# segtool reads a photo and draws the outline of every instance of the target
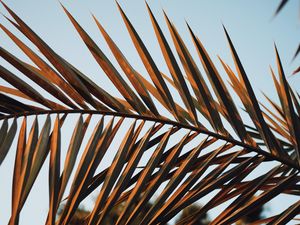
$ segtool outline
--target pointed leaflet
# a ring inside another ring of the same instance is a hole
[[[189,198],[194,196],[195,195],[200,194],[201,196],[206,194],[204,194],[202,192],[204,188],[204,193],[207,192],[211,188],[215,187],[222,182],[222,180],[228,179],[228,174],[229,172],[224,173],[220,178],[220,180],[217,179],[224,171],[243,151],[244,150],[240,150],[229,155],[229,156],[226,161],[222,161],[213,171],[209,173],[200,181],[193,187],[185,198]],[[209,159],[212,155],[213,157],[216,154],[220,154],[227,150],[228,150],[235,146],[227,143],[215,150],[211,153],[209,155]],[[196,168],[192,175],[200,176],[199,175],[198,173],[203,174],[204,170],[202,173],[203,167],[202,169],[202,164],[199,164],[200,168]],[[207,164],[206,161],[203,166],[204,166],[205,170],[214,163],[215,159],[216,158],[212,158],[211,164]],[[182,203],[178,202],[177,205]],[[196,178],[192,176],[194,180]],[[191,182],[190,180],[187,181]],[[197,180],[193,181],[196,182]]]
[[[48,142],[50,137],[51,119],[49,115],[47,115],[46,120],[39,136],[39,138],[35,147],[34,151],[32,155],[32,159],[30,171],[22,194],[21,199],[20,205],[23,206],[33,185],[42,166],[45,160],[45,156],[47,155],[49,149]]]
[[[160,213],[164,212],[165,210],[166,214],[163,218],[167,220],[169,219],[177,214],[177,213],[174,212],[180,211],[179,208],[182,209],[181,204],[182,198],[183,200],[184,195],[189,194],[189,192],[192,186],[194,186],[197,181],[207,170],[211,164],[214,159],[226,148],[225,144],[212,152],[206,159],[200,161],[204,161],[199,166],[192,171],[192,172],[184,182],[178,189],[168,200],[162,208]],[[172,208],[172,212],[170,211]]]
[[[1,165],[5,158],[7,154],[14,139],[17,129],[17,122],[15,117],[11,125],[9,130],[8,130],[7,134],[4,135],[5,138],[3,140],[0,144],[0,165]]]
[[[112,187],[116,181],[124,165],[125,159],[126,159],[126,155],[132,142],[132,140],[134,133],[134,129],[136,124],[136,120],[131,126],[128,131],[120,146],[106,175],[105,180],[96,201],[94,208],[92,212],[89,220],[89,224],[96,224],[97,219],[99,212],[100,209],[106,200]]]
[[[1,110],[5,113],[10,113],[10,114],[27,111],[31,111],[41,110],[41,108],[29,105],[24,104],[4,94],[0,93],[0,100]]]
[[[24,81],[19,78],[15,75],[2,66],[0,66],[0,77],[1,77],[13,86],[20,90],[22,92],[26,95],[29,96],[36,101],[42,105],[43,105],[51,109],[55,109],[56,107],[56,105],[52,104],[45,99],[41,94],[34,89],[28,84]]]
[[[290,185],[295,182],[295,176],[297,175],[291,175],[283,179],[273,188],[269,190],[264,192],[256,198],[244,205],[229,216],[222,220],[222,223],[226,224],[230,224],[234,222],[242,216],[249,213],[254,210],[258,207],[264,204],[274,198]]]
[[[16,200],[17,192],[20,180],[20,178],[22,171],[22,163],[25,152],[26,144],[26,134],[27,122],[27,118],[25,117],[24,116],[23,121],[20,130],[18,138],[17,149],[15,158],[14,169],[13,181],[12,190],[12,210],[13,212],[16,207],[17,209],[17,204]],[[1,132],[0,133],[0,137],[2,137]],[[3,142],[1,141],[0,141],[1,144]]]
[[[172,114],[172,110],[169,109],[166,103],[161,96],[156,88],[146,79],[140,74],[138,72],[138,75],[140,79],[145,86],[148,90],[158,101],[163,106]],[[185,120],[191,121],[189,122],[193,123],[193,121],[188,112],[179,105],[180,104],[175,103],[176,110],[178,111],[181,117],[181,123],[185,123],[186,125],[187,121]],[[204,128],[203,125],[202,126],[201,124],[202,128]],[[199,121],[198,123],[200,123]]]
[[[284,225],[291,221],[295,216],[299,215],[300,205],[300,201],[298,201],[295,203],[282,213],[278,216],[277,216],[267,225]]]
[[[32,60],[41,70],[37,70],[35,67],[31,67],[32,69],[35,68],[35,70],[39,71],[42,76],[43,76],[59,87],[77,103],[83,108],[87,108],[87,107],[84,102],[84,100],[72,86],[67,82],[42,59],[28,47],[19,39],[1,24],[0,23],[0,28],[4,31],[17,46]]]
[[[79,195],[83,187],[85,187],[88,174],[86,172],[94,156],[94,153],[98,143],[103,133],[103,123],[104,125],[103,117],[101,117],[101,118],[94,128],[93,132],[90,137],[79,163],[78,167],[73,180],[70,192],[67,202],[63,210],[59,219],[58,224],[68,224],[69,220],[70,220],[73,213],[76,209],[79,203],[77,201]]]
[[[168,44],[152,12],[147,3],[146,4],[147,8],[150,16],[155,33],[162,51],[163,55],[174,81],[175,80],[176,80],[175,84],[179,84],[176,87],[183,101],[187,108],[190,115],[193,119],[195,125],[197,125],[198,120],[194,104],[191,95],[184,78],[169,45]]]
[[[180,116],[177,111],[174,101],[170,92],[164,80],[161,75],[159,70],[153,60],[141,39],[134,28],[125,14],[118,3],[117,4],[118,8],[122,16],[124,22],[130,35],[134,45],[143,63],[159,93],[162,99],[173,113],[173,115],[176,119],[180,120]]]
[[[115,98],[112,96],[110,94],[100,87],[98,85],[76,68],[65,60],[63,59],[61,60],[64,60],[67,65],[73,70],[73,72],[77,74],[77,75],[83,83],[84,83],[91,93],[92,94],[102,102],[104,103],[111,108],[117,111],[127,112],[131,112],[127,109],[126,110],[126,106],[121,103],[117,98]]]
[[[142,170],[132,177],[131,181],[128,185],[128,187],[129,187],[134,184],[139,180],[142,175],[143,170]],[[129,196],[129,195],[133,189],[127,191],[117,200],[119,201],[115,204],[119,204],[125,201],[126,201]],[[159,171],[157,171],[152,174],[150,178],[150,181],[145,184],[145,188],[153,185],[154,182]],[[174,145],[172,148],[168,150],[164,153],[163,154],[160,160],[161,162],[165,161],[175,147]],[[186,143],[187,143],[194,139],[197,135],[195,132],[194,134],[190,135],[186,141]],[[174,172],[172,170],[172,172],[167,175],[164,179],[165,180],[171,179],[170,178]],[[179,160],[174,166],[174,167],[178,166],[176,164],[181,165],[181,163],[182,159],[180,159],[181,157],[177,160]],[[163,166],[159,165],[158,164],[157,168],[161,168]],[[142,166],[138,168],[144,168],[146,167]],[[175,127],[172,129],[176,129]],[[186,155],[187,153],[183,154]],[[149,144],[151,142],[150,140]],[[182,157],[185,158],[187,157]],[[138,200],[137,198],[136,200]],[[149,146],[148,147],[149,149]]]
[[[157,211],[152,220],[158,220],[168,213],[171,208],[183,197],[201,176],[205,171],[211,161],[212,160],[219,154],[222,149],[217,150],[210,155],[210,156],[203,160],[200,158],[197,159],[197,161],[204,161],[201,165],[201,170],[196,167],[196,168],[191,167],[194,165],[195,161],[193,154],[196,153],[209,146],[210,144],[207,136],[199,145],[199,146],[190,151],[188,155],[180,165],[179,169],[175,172],[171,179],[176,179],[177,176],[183,176],[182,178],[187,175],[187,172],[181,174],[180,171],[186,167],[189,163],[191,168],[187,168],[191,173],[169,198],[166,201],[162,207]],[[185,163],[185,167],[181,166],[184,165]]]
[[[102,220],[100,219],[104,219],[107,214],[111,209],[114,204],[121,194],[126,188],[127,187],[130,180],[130,179],[137,168],[137,166],[146,149],[150,139],[152,135],[151,134],[155,126],[155,124],[154,124],[143,137],[140,143],[129,158],[128,162],[122,173],[119,178],[106,203],[102,209],[101,215],[97,222],[97,225],[100,225]]]
[[[16,27],[18,29],[30,40],[36,45],[43,54],[52,64],[68,82],[72,85],[74,89],[76,89],[85,100],[93,105],[94,105],[92,96],[90,94],[88,90],[79,79],[67,65],[61,60],[60,56],[51,49],[40,37],[36,34],[6,5],[2,2],[1,2],[9,13],[17,22],[17,24],[13,23]]]
[[[12,208],[11,210],[12,214],[17,211],[18,205],[18,198],[20,198],[16,196],[20,195],[18,186],[19,187],[20,186],[22,170],[23,170],[22,165],[23,158],[25,153],[26,143],[26,136],[27,120],[25,116],[23,119],[22,125],[20,129],[18,140],[16,156],[15,155],[14,172],[13,176],[12,193]],[[18,216],[13,216],[9,222],[11,224],[17,224],[18,218]]]
[[[226,64],[219,58],[223,66],[231,81],[231,85],[234,90],[239,97],[243,104],[246,109],[246,111],[250,116],[254,124],[258,123],[258,120],[254,110],[252,106],[251,101],[248,96],[246,88],[244,86],[235,75],[231,68]],[[261,135],[262,131],[259,126],[258,127],[256,126],[257,129],[260,133]]]
[[[184,69],[187,75],[187,78],[198,100],[198,104],[200,107],[200,109],[198,109],[209,122],[211,118],[208,111],[206,107],[203,103],[204,101],[195,81],[191,73],[191,71],[185,58],[186,56],[193,65],[196,71],[198,69],[195,64],[195,63],[192,58],[187,49],[180,36],[176,29],[171,23],[168,18],[166,14],[164,12],[165,19],[167,22],[168,27],[174,44],[177,51],[177,53],[180,59]],[[205,83],[202,78],[201,74],[200,77],[204,83],[202,84],[207,88]],[[200,73],[200,70],[196,72]],[[176,81],[177,82],[175,79],[174,82]]]
[[[82,115],[80,115],[77,122],[72,135],[69,145],[66,157],[62,174],[60,179],[61,181],[59,193],[58,201],[61,201],[64,192],[74,166],[84,135],[91,118],[90,114],[84,124]]]
[[[94,152],[94,157],[90,160],[90,164],[86,172],[85,178],[86,176],[87,178],[85,182],[87,185],[87,183],[93,176],[95,172],[107,151],[111,143],[115,136],[115,135],[123,121],[123,119],[120,119],[117,124],[113,127],[114,118],[112,118],[108,124],[103,132]],[[81,190],[81,194],[85,192],[87,186],[85,184],[85,187]],[[78,204],[79,204],[81,200],[80,195],[78,199]],[[75,212],[76,208],[72,208],[74,214]]]
[[[209,120],[210,123],[217,132],[227,135],[228,133],[223,126],[221,119],[212,96],[199,70],[189,52],[179,34],[174,26],[170,21],[166,14],[164,14],[170,32],[174,43],[187,75],[189,81],[192,87],[199,102],[199,104],[203,105],[206,109]]]
[[[299,55],[300,51],[300,44],[299,44],[297,49],[294,55],[293,60]]]
[[[59,187],[60,179],[59,181],[60,173],[60,154],[61,148],[60,150],[61,142],[61,134],[59,120],[59,116],[57,116],[56,121],[55,120],[53,131],[50,142],[50,154],[49,175],[49,223],[50,225],[54,225],[55,224],[56,212],[57,199],[59,192]]]
[[[168,156],[165,160],[162,166],[160,167],[158,172],[155,178],[151,181],[151,185],[146,189],[138,203],[133,210],[130,215],[125,224],[127,225],[131,224],[142,209],[142,206],[148,202],[149,200],[157,190],[169,172],[173,167],[175,162],[178,157],[184,146],[187,142],[190,134],[186,134],[180,141],[180,142],[173,147],[172,150]],[[118,225],[119,225],[121,221],[119,221]]]
[[[290,92],[293,102],[295,105],[296,110],[298,113],[299,116],[300,114],[300,104],[299,99],[298,101],[299,97],[298,98],[298,100],[296,96],[296,95],[290,86],[289,84],[289,88]]]
[[[97,140],[96,136],[93,142],[96,144],[92,144],[86,157],[82,157],[80,164],[84,166],[84,169],[81,165],[78,169],[82,171],[80,176],[75,174],[75,179],[72,186],[71,192],[68,198],[69,199],[65,207],[60,220],[60,224],[68,224],[74,213],[75,213],[78,206],[83,199],[82,195],[85,195],[88,186],[91,182],[95,171],[115,136],[115,135],[123,121],[121,118],[114,127],[112,130],[114,119],[113,117]],[[102,125],[103,127],[103,120],[101,120]]]
[[[254,195],[260,188],[263,185],[270,179],[276,175],[277,174],[275,174],[278,169],[278,167],[271,170],[265,174],[249,182],[249,183],[242,193],[224,210],[213,220],[214,224],[217,224],[224,219],[228,217],[248,202],[253,198],[254,198]]]
[[[155,221],[159,221],[159,217],[160,215],[158,211],[162,210],[163,211],[165,205],[164,204],[165,202],[168,198],[173,196],[172,193],[175,189],[175,194],[177,189],[176,189],[179,185],[184,179],[189,171],[191,167],[197,159],[198,156],[200,152],[203,148],[203,145],[206,141],[208,137],[205,140],[200,143],[197,147],[192,150],[188,156],[181,164],[174,174],[170,179],[168,183],[162,192],[156,200],[152,207],[149,211],[147,215],[148,216],[149,214],[151,223]]]
[[[293,71],[293,75],[300,72],[300,66],[295,70]]]
[[[249,166],[243,170],[239,171],[241,172],[227,184],[226,187],[222,187],[218,193],[208,202],[202,207],[192,215],[181,221],[178,225],[180,225],[187,224],[189,220],[189,222],[194,222],[201,218],[201,216],[205,214],[209,210],[227,201],[228,200],[233,198],[241,193],[243,189],[240,189],[236,188],[236,184],[240,182],[254,169],[262,162],[260,161],[256,162],[253,162],[253,165]]]
[[[295,145],[295,149],[298,159],[299,164],[300,162],[300,125],[299,118],[295,112],[293,102],[290,93],[290,89],[286,79],[278,52],[276,46],[275,47],[276,55],[278,70],[280,78],[280,83],[282,99],[282,104],[283,102],[282,108],[284,112],[285,116],[292,139]]]
[[[246,109],[245,111],[249,114],[252,119],[253,120],[257,121],[257,119],[251,103],[251,101],[247,95],[244,94],[248,91],[246,89],[235,75],[231,68],[220,59],[225,70],[230,79],[231,83],[230,84],[234,90],[241,100]]]
[[[270,70],[272,77],[277,93],[278,96],[282,107],[284,104],[283,95],[282,91],[283,91],[280,86],[280,84],[276,77],[274,72],[271,66],[270,69]],[[272,102],[274,101],[269,100],[269,97],[268,100],[271,104],[276,110],[281,117],[285,119],[285,116],[284,111],[276,104]]]
[[[69,148],[66,159],[65,158],[64,170],[60,178],[60,183],[62,183],[65,185],[61,185],[60,190],[59,197],[57,198],[61,199],[67,183],[73,169],[78,151],[80,147],[80,144],[82,140],[80,136],[84,136],[83,134],[86,130],[91,118],[92,114],[88,114],[88,116],[86,119],[85,123],[83,125],[82,115],[80,116],[76,126],[75,127],[69,146]],[[76,139],[73,137],[78,137],[79,141],[74,143],[73,139]],[[72,198],[69,196],[65,198],[66,199],[64,200]],[[82,162],[84,157],[82,157],[81,162]],[[75,178],[73,181],[73,186],[75,182],[74,183]],[[100,129],[102,129],[101,126]],[[102,133],[101,136],[102,138]],[[77,188],[72,188],[75,189]]]
[[[224,30],[230,47],[232,56],[242,84],[245,88],[247,90],[247,94],[248,98],[251,103],[251,106],[253,110],[253,112],[256,118],[253,121],[258,130],[259,130],[267,145],[272,154],[285,158],[289,156],[283,151],[283,150],[278,142],[278,141],[266,123],[264,119],[258,103],[253,90],[247,76],[245,71],[242,65],[235,49],[227,31],[224,26]]]
[[[103,181],[108,169],[106,168],[107,169],[103,170],[98,174],[89,180],[87,184],[88,188],[82,191],[80,198],[80,201],[84,200],[87,196],[97,188]],[[120,119],[116,125],[114,127],[112,131],[109,134],[105,135],[110,137],[105,139],[104,138],[103,143],[105,140],[105,143],[100,147],[105,149],[101,151],[103,153],[99,152],[100,155],[104,153],[104,155],[106,151],[111,142],[113,141],[116,134],[119,128],[123,122],[124,120],[124,118],[120,118]]]
[[[22,98],[32,101],[34,101],[33,99],[26,95],[22,92],[17,89],[1,85],[0,86],[0,92],[6,93],[12,95]]]
[[[84,42],[98,63],[109,78],[124,97],[135,110],[140,113],[146,113],[147,110],[143,104],[127,84],[113,65],[96,44],[88,35],[67,10],[63,7],[64,10]]]
[[[260,109],[256,111],[247,93],[247,91],[245,87],[237,78],[229,66],[227,66],[227,70],[226,70],[232,82],[233,89],[234,89],[240,98],[257,129],[259,133],[260,139],[264,141],[262,144],[267,146],[272,154],[281,158],[290,160],[289,159],[289,157],[285,150],[284,150],[280,144],[280,140],[276,138],[272,132],[271,131],[272,126],[267,124],[263,119],[263,122],[266,126],[266,130],[270,132],[268,133],[272,135],[270,136],[266,136],[264,131],[260,125],[259,119],[257,115],[257,112],[261,114],[263,117],[263,113]],[[280,147],[281,148],[277,150],[277,152],[275,148],[274,150],[269,147],[271,145],[273,146],[274,144]]]
[[[289,133],[286,121],[283,120],[277,115],[261,103],[262,107],[267,110],[268,114],[267,114],[263,112],[264,117],[273,125],[270,125],[271,129],[272,129],[288,140],[291,143],[288,143],[284,141],[277,138],[281,145],[289,145],[291,146],[292,141],[290,133]],[[267,99],[274,108],[278,111],[276,108],[277,106],[278,105],[271,100],[264,94]],[[276,120],[275,122],[271,117],[271,116],[275,118]],[[260,134],[259,137],[261,140]],[[282,114],[283,116],[283,111]],[[279,107],[278,109],[280,109]],[[292,92],[291,93],[292,95]],[[294,97],[293,98],[294,100]]]
[[[23,98],[30,101],[34,101],[33,99],[26,95],[22,92],[17,89],[13,88],[7,87],[0,85],[0,92],[6,93],[12,95],[22,98]],[[11,98],[10,101],[16,103],[16,105],[20,106],[25,110],[20,110],[23,111],[42,111],[45,109],[36,106],[30,105],[26,105]],[[45,98],[47,102],[48,102],[56,108],[62,110],[67,109],[66,107],[62,105]],[[24,109],[28,108],[27,109],[27,110]],[[7,95],[6,98],[8,97]],[[15,109],[15,106],[14,107]]]
[[[214,170],[212,174],[209,173],[208,178],[210,179],[203,179],[199,184],[201,185],[197,189],[193,188],[190,193],[181,200],[175,207],[175,209],[171,210],[167,218],[170,219],[170,216],[175,215],[180,211],[189,205],[193,203],[199,199],[215,190],[220,188],[220,186],[227,182],[236,176],[249,165],[252,160],[252,158],[248,159],[229,170],[219,177],[215,177],[219,175],[219,173],[223,172],[230,163],[224,163],[223,165],[221,164]],[[237,158],[238,153],[232,156],[232,157],[228,160],[232,162],[232,161],[236,156]]]
[[[13,225],[18,219],[18,215],[21,210],[23,206],[23,205],[19,204],[21,203],[21,197],[24,193],[24,189],[30,172],[31,165],[33,153],[38,140],[38,122],[36,117],[32,125],[26,145],[21,164],[21,172],[20,177],[18,181],[17,189],[13,192],[17,194],[14,197],[14,201],[12,205],[13,206],[11,214],[10,223],[11,221]]]
[[[90,90],[88,85],[86,85],[86,83],[91,84],[88,82],[86,82],[86,76],[85,76],[77,69],[73,66],[66,60],[63,58],[59,56],[58,56],[66,65],[78,78],[83,84],[84,85],[85,85],[87,89],[90,93],[89,92],[91,99],[89,100],[87,100],[95,109],[100,110],[107,110],[107,108],[100,102],[92,96],[93,92],[93,91]],[[81,75],[83,76],[80,76]]]
[[[138,138],[145,124],[145,120],[142,120],[135,132],[131,140],[131,142],[132,142],[128,148],[128,152],[126,154],[126,162],[128,162],[128,161],[134,152],[138,147],[142,141],[143,139],[143,137],[142,137],[137,141]],[[155,127],[156,128],[151,131],[156,130],[156,132],[152,132],[151,136],[159,130],[164,125],[160,124],[159,125]]]
[[[87,172],[91,175],[89,175],[89,180],[87,181],[88,185],[92,181],[94,174],[100,163],[110,146],[113,140],[124,120],[124,118],[120,118],[114,127],[113,124],[115,118],[113,117],[106,127],[101,138],[101,139],[98,144],[95,152],[95,156],[93,160],[93,162],[91,166]],[[82,195],[84,195],[87,189],[83,189]],[[82,198],[80,195],[80,200],[81,202]]]
[[[142,192],[148,186],[145,186],[147,183],[153,171],[160,161],[160,159],[165,148],[168,142],[170,136],[172,132],[172,128],[167,132],[166,132],[161,141],[153,153],[145,168],[144,168],[135,185],[133,190],[131,191],[129,196],[123,209],[117,221],[121,221],[125,219],[129,216],[129,211],[132,206],[137,202],[139,197]]]
[[[101,185],[105,178],[107,172],[109,168],[107,168],[95,176],[93,178],[91,181],[88,189],[84,194],[82,198],[84,199],[100,185]],[[162,140],[162,138],[165,133],[161,134],[149,141],[149,142],[147,146],[147,150],[150,149]],[[137,131],[135,135],[132,142],[134,143],[136,142],[136,143],[132,149],[135,149],[138,144],[140,141],[135,142],[137,138],[140,132],[141,131]],[[161,123],[154,128],[152,133],[151,135],[153,136],[159,131],[162,126]],[[137,129],[138,130],[141,130],[144,124],[144,122],[142,122]],[[178,129],[177,126],[176,128],[175,126],[172,130],[172,134],[179,130]],[[126,161],[128,161],[131,154],[128,153],[127,156]],[[132,182],[128,185],[131,185],[135,183],[135,179],[132,179]],[[120,198],[117,203],[118,205],[120,201],[120,199],[122,203],[122,198]]]
[[[114,55],[120,66],[123,70],[127,77],[138,93],[150,110],[155,116],[158,116],[159,114],[154,103],[153,102],[148,92],[143,83],[142,83],[133,67],[131,66],[125,57],[117,46],[113,41],[111,38],[104,29],[98,20],[93,16],[94,19],[98,27],[106,41],[111,50]]]
[[[282,127],[286,130],[288,130],[287,125],[287,124],[284,118],[285,118],[284,113],[280,107],[273,101],[263,93],[267,100],[276,111],[277,113],[278,111],[278,114],[274,114],[276,113],[272,111],[265,106],[266,105],[261,104],[267,111],[269,114],[273,116]]]
[[[8,128],[8,119],[4,119],[1,126],[0,133],[0,143],[4,143],[3,142],[6,136]]]
[[[273,119],[272,118],[271,116],[263,111],[262,111],[264,118],[270,122],[268,124],[270,128],[279,134],[290,142],[293,143],[292,138],[289,132],[284,128],[282,128],[282,127],[278,122]],[[272,113],[269,114],[272,115]],[[264,105],[263,107],[265,108]],[[277,139],[279,140],[278,137]]]
[[[202,106],[201,106],[195,97],[192,97],[192,100],[194,105],[199,112],[208,120],[209,120],[209,117],[207,115],[207,110],[202,108],[204,107]],[[161,73],[164,79],[168,81],[173,87],[177,89],[178,88],[176,87],[180,85],[177,81],[170,78],[165,74],[163,73]],[[178,109],[179,112],[183,113],[183,115],[187,115],[189,116],[185,116],[192,124],[193,122],[192,117],[190,117],[190,111],[188,115],[187,113],[189,112],[183,111],[185,112],[181,112],[184,110],[180,108],[180,110]],[[198,122],[197,121],[198,125],[200,124],[199,120]],[[176,107],[179,108],[177,104],[176,103]]]
[[[275,12],[275,15],[277,15],[283,8],[289,0],[281,0],[281,1]]]
[[[33,81],[53,96],[72,108],[77,108],[61,91],[46,78],[44,77],[39,73],[35,70],[34,70],[25,63],[7,51],[1,47],[0,48],[0,56],[10,63],[16,68]]]
[[[48,142],[47,148],[48,152],[47,150],[44,155],[42,157],[41,161],[44,162],[49,152],[50,148],[50,140],[53,134],[53,131],[50,135],[49,144]],[[66,119],[67,115],[65,112],[59,120],[59,128],[61,128],[64,123],[65,119]],[[49,223],[48,222],[49,217],[47,217],[47,222],[45,223]],[[48,211],[48,216],[49,216],[49,212]],[[58,175],[59,177],[59,174]]]
[[[243,141],[254,146],[255,146],[255,142],[252,139],[247,133],[244,125],[242,120],[232,99],[219,73],[213,63],[207,52],[201,42],[194,34],[189,25],[187,24],[188,28],[193,39],[194,44],[197,49],[199,57],[200,57],[202,64],[211,83],[215,93],[219,101],[222,106],[226,111],[227,119],[228,117],[230,123],[233,127],[241,139]]]
[[[85,171],[85,174],[82,174],[81,183],[78,188],[71,192],[72,197],[73,196],[71,204],[68,204],[64,209],[66,217],[63,217],[64,223],[68,224],[70,219],[71,219],[73,214],[76,213],[77,208],[81,201],[83,200],[82,195],[84,195],[89,184],[98,166],[110,145],[115,136],[115,135],[123,121],[121,118],[113,128],[114,117],[112,118],[99,138],[95,147],[95,149],[92,149],[93,153],[89,158],[86,158],[86,162],[89,164]]]
[[[238,79],[230,67],[226,64],[220,59],[223,66],[231,81],[231,85],[234,90],[239,97],[243,104],[246,110],[245,110],[250,116],[252,120],[255,125],[257,130],[260,134],[263,139],[264,141],[266,136],[262,135],[264,133],[260,126],[259,120],[256,113],[255,108],[254,108],[250,98],[249,99],[249,95],[247,93],[247,89],[243,83]],[[262,112],[260,112],[261,114],[262,116]],[[272,151],[271,151],[272,153],[274,152]]]

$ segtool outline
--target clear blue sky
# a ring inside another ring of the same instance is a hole
[[[228,64],[233,65],[222,27],[222,23],[225,25],[234,43],[251,82],[258,96],[262,96],[259,91],[263,90],[274,99],[274,90],[269,71],[269,65],[275,66],[274,42],[276,42],[287,74],[291,73],[300,63],[300,57],[291,63],[291,59],[299,43],[300,32],[299,13],[299,1],[291,1],[276,18],[272,19],[276,8],[280,1],[268,0],[263,1],[259,0],[244,1],[240,0],[191,0],[187,1],[181,0],[150,0],[149,4],[164,31],[168,31],[163,18],[162,9],[164,9],[175,24],[190,48],[195,57],[196,55],[184,21],[188,21],[194,31],[200,38],[215,62],[219,65],[216,55],[220,55]],[[102,72],[81,40],[63,11],[58,1],[54,0],[11,0],[5,2],[47,42],[57,52],[101,84],[109,91],[117,94],[107,78],[102,77],[99,82],[99,77]],[[145,70],[133,46],[114,1],[110,0],[63,0],[61,1],[99,45],[107,55],[112,56],[92,19],[91,12],[95,15],[137,70],[144,72]],[[141,36],[157,64],[165,73],[167,69],[158,46],[145,5],[144,0],[128,0],[119,2]],[[27,205],[26,204],[21,215],[25,221],[31,221],[30,224],[42,224],[48,206],[47,177],[47,172],[45,169],[43,178],[39,178]],[[0,170],[0,178],[1,182],[0,189],[0,225],[6,224],[11,210],[7,207],[10,202],[10,193],[12,162],[15,151],[11,151]],[[23,59],[27,59],[4,34],[0,31],[1,45]],[[296,76],[289,78],[291,85],[299,91],[300,78]],[[4,18],[0,16],[0,22],[8,27],[23,40],[27,40],[6,22]],[[280,210],[280,204],[271,206],[273,211]],[[7,15],[3,7],[0,7],[0,11]],[[170,35],[166,32],[169,41]],[[1,79],[0,84],[5,84]]]

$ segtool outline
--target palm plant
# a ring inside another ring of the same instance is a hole
[[[0,77],[11,85],[0,86],[0,119],[2,123],[0,131],[0,166],[4,160],[14,140],[17,140],[12,189],[12,209],[9,224],[18,224],[21,211],[40,171],[49,155],[49,209],[46,224],[69,224],[80,203],[94,191],[99,190],[94,207],[85,220],[85,224],[102,224],[115,206],[122,205],[123,209],[115,224],[132,224],[153,196],[157,196],[147,213],[140,219],[139,224],[165,224],[185,208],[209,194],[211,198],[195,213],[185,219],[183,224],[192,224],[212,209],[225,204],[225,209],[212,219],[211,224],[231,224],[263,206],[272,199],[282,194],[299,196],[300,129],[299,118],[300,112],[299,95],[292,90],[287,82],[278,52],[275,46],[279,79],[271,69],[280,104],[267,97],[270,107],[261,104],[257,99],[228,32],[224,29],[236,68],[236,72],[220,58],[221,63],[233,87],[251,121],[246,125],[226,85],[200,40],[187,24],[190,34],[212,89],[205,80],[180,35],[165,13],[165,17],[179,60],[175,56],[160,27],[148,6],[149,15],[161,50],[171,76],[162,73],[155,63],[137,32],[119,5],[118,7],[130,36],[151,80],[136,70],[128,61],[98,20],[94,17],[96,23],[128,81],[122,75],[99,47],[65,8],[65,12],[96,61],[120,93],[121,97],[113,96],[48,46],[32,29],[7,6],[3,4],[12,18],[6,18],[38,48],[44,58],[42,58],[4,26],[0,27],[34,64],[28,64],[0,46],[0,56],[23,74],[26,78],[19,77],[4,67],[0,65]],[[300,213],[300,199],[280,213],[252,223],[285,224]],[[62,147],[64,132],[73,132],[65,157]],[[65,200],[60,216],[56,217],[61,201]],[[113,155],[111,163],[105,168],[106,159]],[[26,81],[29,77],[37,86],[30,86]],[[174,93],[180,94],[180,101],[175,101]],[[65,127],[69,117],[73,117],[70,126]],[[260,168],[264,168],[264,173],[255,173]],[[70,182],[71,186],[67,193],[67,186]],[[74,125],[74,115],[78,119]],[[85,150],[79,155],[80,148]]]

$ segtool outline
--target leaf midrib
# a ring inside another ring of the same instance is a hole
[[[167,118],[160,118],[137,114],[111,111],[97,110],[73,109],[66,110],[52,110],[30,111],[12,114],[0,117],[0,121],[6,119],[17,118],[25,116],[37,115],[54,114],[58,114],[62,113],[67,114],[89,114],[113,116],[119,117],[132,118],[161,123],[168,125],[176,126],[177,127],[186,129],[200,133],[205,134],[218,139],[223,140],[238,146],[243,147],[249,152],[253,151],[257,153],[266,157],[266,159],[269,159],[277,161],[294,169],[300,171],[300,166],[295,163],[294,161],[276,156],[269,153],[261,149],[254,147],[235,139],[228,137],[222,135],[202,128],[180,123],[176,121],[165,119]]]

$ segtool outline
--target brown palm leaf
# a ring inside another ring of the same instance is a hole
[[[16,151],[14,166],[12,192],[12,209],[9,224],[15,225],[23,218],[19,215],[43,166],[49,168],[49,209],[46,224],[69,224],[81,202],[97,189],[98,193],[94,207],[86,216],[83,223],[91,225],[104,223],[113,209],[121,205],[123,210],[116,219],[115,224],[164,224],[173,218],[185,208],[200,200],[202,208],[184,220],[186,224],[192,224],[212,209],[221,206],[226,208],[212,218],[212,224],[232,224],[264,205],[281,194],[299,196],[300,128],[300,105],[298,97],[291,89],[285,77],[279,55],[276,49],[279,80],[273,72],[273,77],[280,104],[268,98],[271,108],[260,105],[226,28],[225,33],[237,72],[220,58],[224,71],[218,71],[208,52],[192,28],[188,28],[204,70],[203,74],[175,26],[165,14],[165,18],[175,47],[175,52],[147,4],[150,19],[170,75],[160,70],[131,22],[120,6],[118,6],[128,32],[148,74],[144,76],[134,68],[98,20],[94,17],[96,23],[122,71],[119,71],[97,44],[80,25],[67,9],[63,9],[103,72],[112,82],[122,97],[116,97],[104,90],[106,85],[97,80],[92,80],[73,65],[59,55],[3,2],[10,16],[9,21],[39,49],[42,58],[4,26],[0,27],[17,46],[26,54],[33,64],[29,64],[0,47],[0,56],[36,84],[31,86],[21,77],[0,65],[0,76],[7,84],[0,86],[0,166],[4,161],[9,150]],[[300,213],[299,202],[286,206],[286,210],[263,220],[273,224],[285,224]],[[225,72],[230,79],[231,85],[243,104],[245,111],[252,120],[247,126],[222,76]],[[67,133],[73,133],[69,141],[63,135]],[[178,93],[182,101],[176,100],[174,93]],[[62,143],[68,144],[67,151],[63,150]],[[205,202],[203,198],[208,195],[211,199]],[[206,83],[204,76],[208,76],[210,84]],[[49,154],[49,165],[44,165]],[[60,217],[56,216],[60,208]],[[17,146],[12,144],[17,139]],[[175,59],[177,53],[180,60]]]

